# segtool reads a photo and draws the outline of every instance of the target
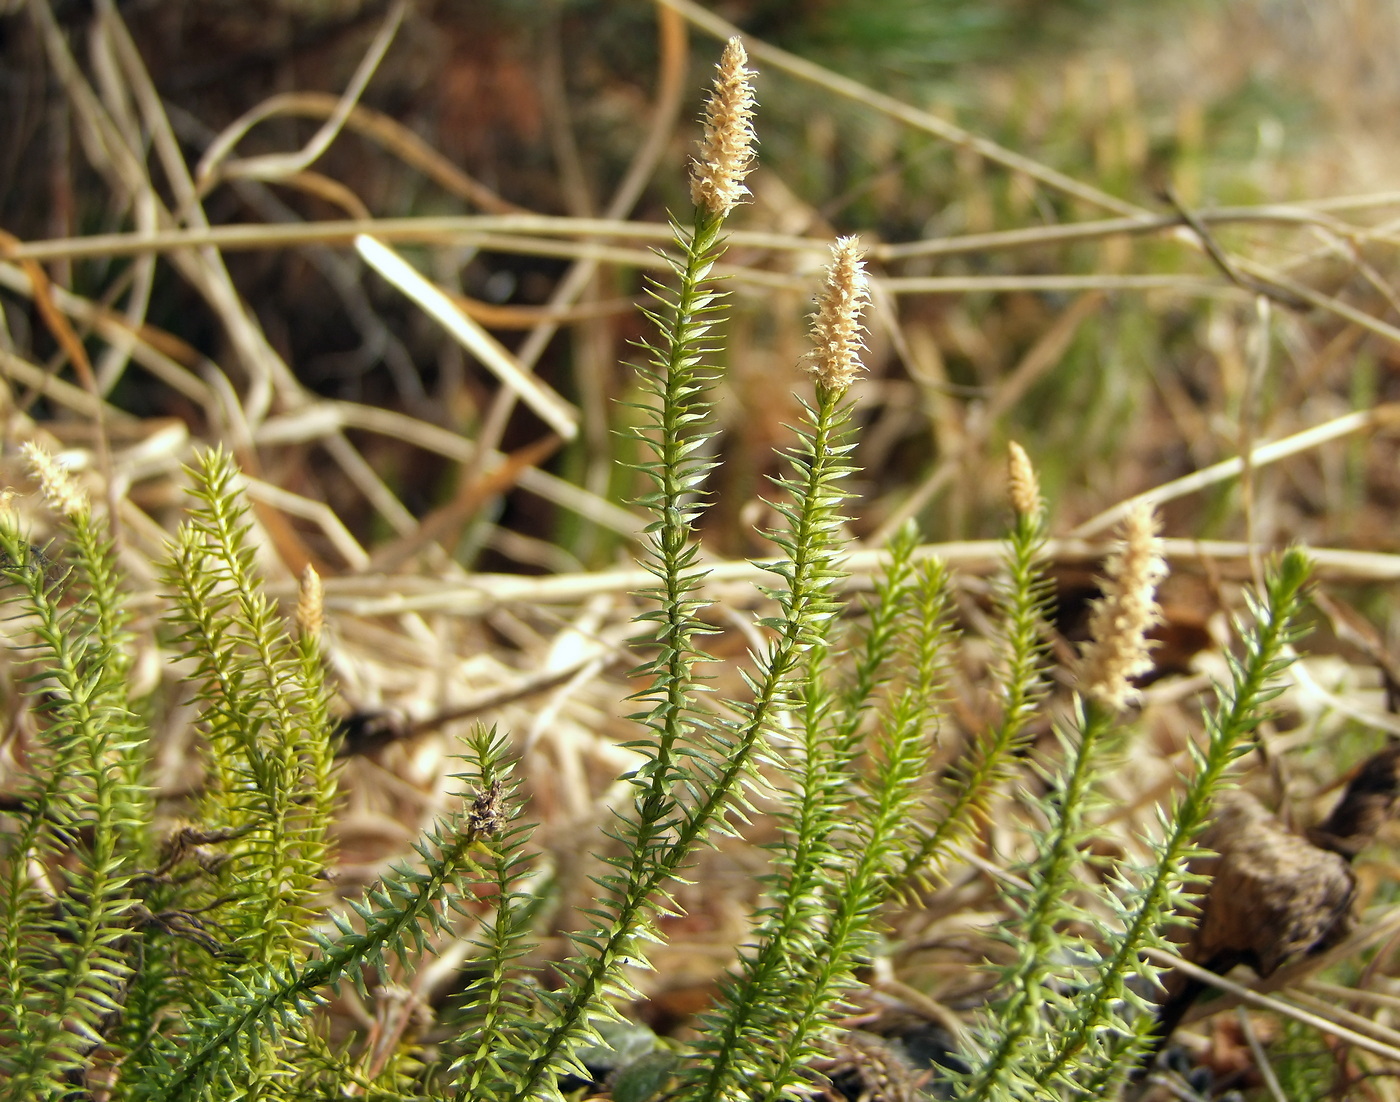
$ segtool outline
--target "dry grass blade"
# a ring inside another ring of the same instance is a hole
[[[368,235],[355,238],[356,250],[378,273],[421,307],[498,377],[503,385],[528,405],[565,440],[572,439],[577,433],[577,412],[569,403],[535,377],[527,373],[513,355],[452,302],[451,298],[427,280],[388,247]]]
[[[556,451],[562,442],[558,437],[550,436],[510,455],[484,478],[468,479],[465,475],[470,468],[464,468],[461,480],[452,500],[425,516],[411,535],[396,544],[389,544],[377,550],[370,564],[376,570],[394,572],[429,543],[438,543],[449,553],[467,524],[484,503],[502,494],[515,484],[523,471],[535,468]]]
[[[132,329],[125,319],[61,287],[54,285],[50,287],[51,300],[56,307],[91,329],[114,346],[128,346],[133,358],[164,384],[200,405],[209,400],[209,388],[187,369],[201,357],[184,342],[164,332],[145,325]],[[31,295],[33,286],[29,276],[17,265],[0,262],[0,285],[25,296]]]
[[[0,367],[5,375],[27,389],[31,395],[41,396],[52,399],[61,405],[86,417],[102,417],[111,422],[134,424],[136,419],[120,410],[104,404],[100,398],[95,397],[87,390],[55,377],[49,369],[30,362],[0,348]]]
[[[1254,1065],[1263,1079],[1266,1088],[1275,1102],[1289,1102],[1261,1044],[1245,1009],[1241,1006],[1237,1011],[1237,1019],[1250,1051],[1254,1059]]]
[[[266,180],[284,179],[302,172],[322,156],[340,132],[385,56],[409,8],[407,0],[395,0],[385,17],[384,21],[333,112],[302,149],[294,153],[272,154],[237,160],[228,160],[237,144],[252,126],[268,115],[262,107],[255,108],[233,123],[212,143],[197,167],[193,176],[199,196],[203,197],[221,180],[242,177]]]
[[[460,615],[479,615],[502,604],[544,605],[567,604],[602,594],[620,594],[644,588],[651,576],[641,568],[533,577],[479,574],[455,583],[409,577],[327,580],[327,604],[360,615],[385,615],[408,611],[431,611]],[[1251,546],[1245,542],[1167,539],[1162,540],[1163,555],[1179,569],[1203,565],[1218,576],[1251,578]],[[1309,548],[1321,579],[1400,580],[1400,555],[1348,551],[1343,549]],[[999,540],[925,544],[916,557],[934,559],[967,573],[992,573],[1000,567],[1006,545]],[[738,586],[747,594],[770,577],[773,560],[734,560],[706,562],[706,585],[719,592],[718,587]],[[1060,539],[1046,542],[1045,555],[1048,562],[1090,564],[1102,560],[1109,544],[1090,540]],[[868,588],[871,579],[888,564],[888,552],[859,549],[849,554],[844,563],[851,576],[847,589],[859,591]]]
[[[255,502],[315,523],[342,558],[344,569],[358,571],[367,568],[370,562],[369,556],[335,513],[323,502],[309,499],[258,479],[248,479],[247,486],[249,496]],[[297,539],[295,545],[282,545],[280,557],[293,573],[300,573],[310,559],[303,542]],[[318,571],[330,569],[324,563],[316,564]],[[262,513],[265,524],[268,517]]]
[[[345,116],[342,127],[373,139],[407,165],[419,171],[450,194],[458,196],[484,211],[495,214],[528,213],[525,208],[504,199],[449,160],[421,138],[394,118],[355,102]],[[262,122],[281,116],[327,119],[336,115],[346,102],[346,97],[317,92],[290,92],[271,96],[238,121],[244,134]],[[197,177],[202,180],[204,175],[197,170]]]
[[[207,245],[232,250],[279,248],[315,243],[347,243],[366,231],[386,241],[424,243],[474,240],[477,234],[504,233],[586,238],[603,237],[664,243],[670,232],[666,224],[615,219],[556,216],[513,210],[487,214],[374,219],[372,223],[328,221],[282,226],[236,224],[141,234],[116,233],[18,243],[7,247],[3,255],[13,259],[51,260],[130,255]],[[869,254],[872,260],[893,262],[912,258],[969,253],[994,253],[1115,236],[1174,233],[1181,227],[1177,217],[1160,217],[1143,223],[1127,219],[1063,224],[985,234],[970,234],[901,243],[872,243]],[[1197,217],[1208,223],[1277,223],[1290,226],[1317,223],[1319,216],[1306,211],[1291,212],[1268,205],[1197,211]],[[824,238],[738,228],[727,234],[732,243],[749,248],[820,254],[830,243]],[[1375,236],[1375,229],[1327,220],[1324,224],[1339,235],[1351,237]]]
[[[39,14],[50,59],[59,73],[93,140],[102,143],[105,153],[96,161],[128,195],[149,205],[155,212],[157,229],[171,228],[181,219],[201,228],[208,225],[182,153],[150,76],[115,7],[103,6],[99,23],[123,69],[153,140],[153,145],[179,205],[179,219],[163,205],[145,162],[144,151],[130,147],[80,73],[46,0],[38,0],[34,8]],[[276,392],[294,400],[300,389],[291,371],[248,312],[220,255],[212,249],[177,251],[170,256],[173,263],[206,300],[224,327],[253,383],[244,401],[244,420],[255,423],[265,416]]]
[[[920,514],[940,491],[955,479],[966,460],[976,455],[999,428],[1001,421],[1035,381],[1053,369],[1060,361],[1083,322],[1103,305],[1104,295],[1093,291],[1080,297],[1025,354],[998,388],[983,417],[962,429],[962,434],[946,446],[947,455],[881,525],[869,542],[880,547],[890,540],[901,525]],[[884,278],[876,286],[887,290],[891,281]]]
[[[1384,1043],[1400,1048],[1400,1031],[1339,1006],[1295,987],[1288,990],[1287,999],[1295,1004],[1319,1014]]]
[[[1277,441],[1256,445],[1250,453],[1250,465],[1255,470],[1327,443],[1364,431],[1389,429],[1400,423],[1400,404],[1389,403],[1343,416]],[[1244,468],[1243,459],[1236,457],[1155,487],[1127,501],[1121,502],[1077,526],[1072,534],[1079,537],[1091,537],[1117,524],[1138,502],[1158,505],[1239,476]]]
[[[1237,297],[1244,293],[1229,284],[1196,277],[1172,275],[1047,275],[886,277],[880,284],[890,294],[925,294],[958,295],[979,292],[1159,291],[1161,290],[1209,298]]]
[[[1170,953],[1150,948],[1143,951],[1154,963],[1166,967],[1172,967],[1201,982],[1225,992],[1234,1001],[1220,1000],[1210,1005],[1208,1012],[1215,1013],[1241,1004],[1259,1009],[1268,1010],[1335,1036],[1357,1047],[1390,1060],[1400,1062],[1400,1048],[1374,1039],[1346,1027],[1333,1020],[1330,1014],[1319,1014],[1292,1004],[1284,999],[1267,995],[1184,961]]]

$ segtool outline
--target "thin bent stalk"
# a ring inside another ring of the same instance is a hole
[[[919,875],[922,869],[941,860],[949,848],[967,834],[979,819],[987,815],[997,784],[1006,778],[1017,753],[1024,747],[1027,725],[1044,691],[1043,667],[1045,646],[1042,635],[1047,589],[1041,572],[1045,533],[1042,515],[1018,513],[1008,549],[1007,560],[1009,575],[1001,600],[1006,668],[1000,680],[1003,693],[1002,717],[991,737],[973,749],[971,765],[960,768],[939,802],[937,824],[926,834],[894,879],[900,887]]]

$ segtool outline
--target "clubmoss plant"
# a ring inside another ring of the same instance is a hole
[[[916,836],[911,821],[928,752],[927,731],[938,715],[947,636],[946,577],[937,564],[911,564],[916,534],[909,527],[896,542],[851,682],[844,692],[837,682],[835,614],[829,583],[839,576],[835,539],[841,501],[837,480],[849,474],[843,428],[850,417],[845,395],[860,369],[861,317],[868,295],[857,242],[838,240],[813,320],[815,403],[806,406],[791,476],[777,483],[792,503],[779,506],[790,527],[771,535],[788,558],[777,568],[792,588],[770,594],[787,616],[774,655],[789,638],[806,650],[801,679],[792,689],[800,721],[791,752],[772,746],[773,765],[795,781],[783,794],[785,839],[778,847],[757,942],[706,1023],[698,1060],[689,1067],[686,1098],[776,1098],[799,1084],[800,1070],[835,1017],[858,964],[868,952],[876,908],[891,893],[891,874],[911,852]],[[804,561],[817,583],[804,607],[790,601]],[[864,719],[871,708],[878,712],[878,746],[866,761]],[[881,702],[875,696],[898,668],[904,683]]]
[[[637,444],[649,520],[642,559],[655,580],[637,624],[642,654],[630,799],[600,839],[596,898],[547,985],[528,965],[538,952],[536,863],[506,733],[480,730],[465,742],[461,800],[363,900],[338,907],[326,893],[337,785],[320,578],[307,569],[289,623],[263,591],[236,467],[222,451],[200,455],[190,472],[191,504],[164,563],[166,643],[184,660],[204,750],[204,783],[179,809],[157,808],[148,778],[153,736],[146,702],[132,699],[130,603],[106,521],[54,459],[34,448],[29,459],[64,535],[43,555],[30,546],[17,512],[0,511],[0,575],[27,681],[28,761],[3,809],[0,866],[0,1102],[42,1098],[150,1102],[363,1097],[508,1102],[563,1098],[588,1046],[640,995],[633,983],[701,846],[735,835],[771,806],[779,824],[751,933],[692,1042],[676,1048],[647,1097],[778,1102],[821,1087],[811,1065],[831,1044],[866,965],[878,955],[887,904],[915,905],[1023,768],[1032,717],[1049,706],[1045,510],[1028,455],[1011,447],[1012,526],[994,609],[1000,713],[938,777],[931,776],[958,642],[950,577],[908,524],[897,534],[863,615],[849,615],[844,541],[857,442],[851,393],[860,373],[869,285],[857,239],[836,240],[812,322],[811,387],[771,503],[779,517],[765,614],[739,699],[714,700],[699,530],[714,460],[707,458],[725,298],[713,281],[727,223],[754,163],[753,75],[737,39],[726,46],[706,113],[689,225],[675,223],[670,282],[654,285]],[[965,1099],[1102,1096],[1121,1082],[1147,1046],[1142,949],[1157,946],[1185,904],[1192,839],[1276,688],[1307,573],[1303,555],[1285,554],[1240,632],[1244,650],[1205,725],[1206,743],[1143,868],[1119,865],[1093,889],[1079,876],[1110,751],[1130,737],[1133,678],[1147,671],[1155,588],[1165,572],[1151,514],[1131,513],[1122,549],[1112,558],[1058,751],[1041,757],[1033,855],[1008,888],[1013,954],[956,1070],[939,1071]],[[333,1046],[325,1030],[327,993],[348,982],[363,995],[392,968],[411,973],[438,938],[452,934],[474,947],[461,1004],[428,1045],[403,1040],[391,1058],[371,1061],[359,1040]]]
[[[1007,995],[994,1007],[995,1035],[970,1077],[966,1094],[973,1099],[1009,1097],[1036,1089],[1036,1080],[1025,1073],[1025,1053],[1039,1044],[1053,1014],[1067,1010],[1070,1000],[1056,992],[1056,984],[1079,981],[1077,962],[1094,952],[1088,940],[1064,933],[1065,924],[1086,918],[1086,911],[1074,902],[1074,890],[1099,753],[1115,727],[1118,713],[1133,691],[1128,678],[1140,670],[1147,653],[1146,632],[1157,616],[1153,592],[1165,569],[1155,540],[1153,519],[1144,507],[1130,515],[1121,549],[1109,563],[1103,598],[1096,604],[1091,623],[1091,640],[1081,664],[1082,698],[1075,714],[1076,737],[1060,731],[1065,763],[1046,778],[1056,796],[1048,827],[1037,841],[1038,854],[1026,878],[1030,885],[1013,896],[1017,918],[1006,935],[1017,953],[1003,980]]]
[[[996,596],[1001,636],[998,641],[1001,663],[998,680],[1002,708],[1000,720],[989,735],[974,743],[965,761],[955,764],[947,781],[929,807],[924,835],[901,871],[900,883],[938,869],[954,845],[985,819],[999,787],[1012,776],[1017,755],[1024,749],[1028,723],[1045,693],[1044,660],[1045,621],[1050,594],[1040,561],[1046,536],[1044,510],[1036,473],[1024,449],[1014,442],[1009,446],[1008,478],[1013,517],[1005,558],[1005,573]]]
[[[140,911],[133,878],[151,856],[149,797],[138,781],[144,744],[128,695],[129,662],[124,650],[127,613],[110,541],[82,491],[48,455],[34,448],[28,453],[47,502],[64,516],[72,539],[71,577],[79,600],[61,606],[67,580],[20,537],[11,512],[0,515],[0,543],[4,578],[28,621],[34,685],[46,698],[30,769],[18,793],[18,827],[7,840],[3,920],[0,924],[0,978],[5,1009],[0,1012],[0,1098],[61,1097],[101,1045],[112,1015],[119,1012],[135,974],[129,942]],[[52,867],[62,861],[67,867],[52,876],[35,877],[32,866]]]
[[[1058,1097],[1112,1097],[1149,1043],[1153,1019],[1150,991],[1157,971],[1140,956],[1143,948],[1167,948],[1164,932],[1191,904],[1186,861],[1198,853],[1191,842],[1206,821],[1212,795],[1226,782],[1228,766],[1249,749],[1248,737],[1278,691],[1275,680],[1285,667],[1309,567],[1306,558],[1295,549],[1282,556],[1261,599],[1252,603],[1255,624],[1240,630],[1246,657],[1231,661],[1232,684],[1219,691],[1218,708],[1206,714],[1207,745],[1190,751],[1197,770],[1180,802],[1160,815],[1163,837],[1150,843],[1157,859],[1141,869],[1120,864],[1095,896],[1100,908],[1088,907],[1078,875],[1082,849],[1091,838],[1095,779],[1118,731],[1121,711],[1135,695],[1130,678],[1149,670],[1147,630],[1160,617],[1152,595],[1165,570],[1157,549],[1154,519],[1144,506],[1126,517],[1122,549],[1109,560],[1103,595],[1091,618],[1091,638],[1080,665],[1081,690],[1070,727],[1057,730],[1064,763],[1045,772],[1048,794],[1036,804],[1049,825],[1036,837],[1036,855],[1022,880],[1006,887],[1014,918],[1003,935],[1015,951],[1014,962],[1002,971],[1002,994],[984,1015],[981,1041],[959,1097],[987,1099]]]

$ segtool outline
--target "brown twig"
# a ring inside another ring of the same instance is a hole
[[[1182,224],[1188,227],[1197,238],[1208,257],[1230,281],[1249,293],[1271,299],[1292,310],[1302,310],[1307,308],[1307,304],[1289,292],[1241,270],[1219,244],[1215,236],[1195,213],[1183,203],[1172,188],[1169,186],[1163,189],[1163,197],[1175,210]]]

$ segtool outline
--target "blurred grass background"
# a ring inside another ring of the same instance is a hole
[[[725,13],[765,40],[906,101],[1153,214],[1169,213],[1167,187],[1187,206],[1248,205],[1383,189],[1386,150],[1370,120],[1383,118],[1383,42],[1395,39],[1395,13],[1379,2],[1324,10],[1300,4],[914,3],[735,3]],[[900,295],[882,319],[897,348],[878,334],[868,401],[869,516],[875,528],[934,473],[957,463],[919,509],[931,533],[948,539],[995,534],[1001,506],[978,492],[1008,436],[1027,442],[1063,522],[1235,451],[1253,309],[1245,294],[1010,290]],[[600,215],[647,129],[659,53],[654,12],[646,4],[498,2],[423,6],[405,25],[362,100],[395,119],[509,205],[550,214]],[[815,233],[859,232],[869,241],[904,243],[1060,223],[1106,213],[772,68],[763,73],[763,174],[744,227]],[[228,254],[234,281],[303,385],[317,394],[390,406],[471,437],[484,421],[489,384],[430,321],[324,248]],[[241,112],[276,92],[343,89],[374,29],[382,4],[122,4],[121,8],[191,160]],[[24,14],[5,20],[10,141],[0,163],[0,223],[22,240],[118,228],[131,209],[83,163],[81,127]],[[639,322],[616,304],[639,293],[636,270],[603,270],[589,293],[604,310],[551,343],[539,371],[588,414],[583,436],[549,463],[619,502],[630,488],[612,472],[611,400],[626,396],[628,346]],[[909,257],[884,266],[890,276],[1217,275],[1198,248],[1160,234]],[[781,435],[782,398],[762,400],[769,359],[792,359],[802,296],[739,293],[746,335],[731,367],[735,399],[746,407],[723,445],[753,459]],[[352,131],[333,144],[316,170],[346,187],[377,217],[466,213],[478,208]],[[458,247],[416,254],[435,276],[493,307],[542,305],[564,271],[562,258]],[[1288,395],[1290,345],[1348,340],[1328,317],[1276,317],[1273,379],[1255,396],[1256,431],[1269,435],[1310,419]],[[345,213],[297,191],[238,180],[207,197],[210,222],[319,219]],[[222,363],[218,322],[176,275],[157,264],[147,321]],[[1311,400],[1350,407],[1384,395],[1386,343],[1363,339],[1336,356],[1338,371],[1302,380]],[[617,548],[532,502],[499,495],[506,527],[596,568]],[[452,477],[421,454],[375,456],[415,515],[448,495]],[[682,206],[687,127],[678,127],[635,209],[648,222]],[[1308,242],[1265,225],[1220,228],[1224,248],[1295,259]],[[253,129],[238,148],[243,157],[301,146],[318,122],[281,115]],[[100,258],[57,265],[58,282],[98,298],[120,282],[129,260]],[[199,416],[143,377],[118,381],[119,402],[137,413]],[[713,41],[703,34],[688,43],[681,121],[689,123]],[[1190,502],[1194,535],[1227,535],[1234,511],[1221,499]],[[1356,277],[1346,257],[1321,255],[1309,267],[1330,291]],[[335,505],[354,533],[374,539],[376,519],[349,493]],[[752,550],[722,509],[718,547],[728,555]],[[504,429],[511,445],[537,437],[540,425],[521,412]],[[754,460],[733,470],[741,484],[722,503],[752,497]],[[72,34],[82,36],[82,5],[57,6]],[[1365,487],[1342,485],[1348,500],[1365,499]]]

